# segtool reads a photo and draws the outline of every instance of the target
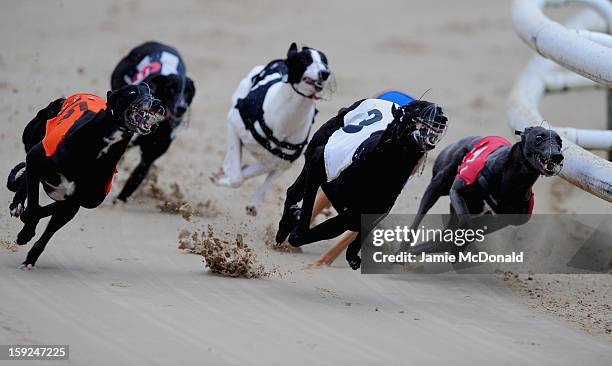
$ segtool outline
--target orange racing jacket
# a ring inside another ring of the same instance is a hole
[[[69,130],[74,124],[82,118],[87,111],[97,113],[101,110],[107,107],[106,101],[97,95],[84,93],[79,93],[68,96],[62,105],[60,112],[57,116],[46,121],[46,131],[42,143],[44,149],[47,157],[53,156]],[[113,177],[112,176],[107,185],[105,191],[106,195],[110,192]]]

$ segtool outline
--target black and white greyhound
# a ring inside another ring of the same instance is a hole
[[[505,215],[497,220],[492,220],[488,215],[483,217],[487,223],[486,233],[490,233],[509,225],[521,225],[528,221],[533,210],[534,198],[532,187],[540,176],[554,176],[561,170],[564,158],[562,152],[562,141],[558,134],[552,130],[541,127],[530,127],[521,132],[517,132],[521,137],[519,142],[512,144],[502,137],[496,136],[473,136],[465,138],[443,149],[434,163],[432,179],[423,196],[411,229],[417,229],[425,215],[441,196],[450,195],[450,210],[453,217],[448,225],[460,228],[469,228],[474,224],[473,220],[486,212]],[[447,251],[455,253],[466,248],[449,243],[429,242],[409,248],[406,244],[400,250],[415,254]]]
[[[263,183],[251,197],[246,207],[247,214],[255,216],[257,212],[256,207],[277,178],[300,156],[307,143],[316,112],[315,103],[333,90],[334,81],[325,54],[312,48],[304,47],[299,50],[293,42],[288,51],[286,59],[275,60],[264,66],[260,65],[253,68],[241,82],[232,97],[232,106],[228,114],[227,139],[227,149],[222,168],[209,178],[215,185],[235,188],[241,186],[245,180],[261,175],[267,174]],[[247,149],[257,161],[247,166],[242,163],[242,147]]]
[[[29,251],[21,267],[29,269],[33,267],[54,233],[70,221],[81,207],[94,208],[101,204],[110,190],[117,163],[125,151],[134,133],[145,134],[163,117],[163,106],[155,100],[146,84],[126,86],[112,92],[108,92],[107,101],[93,94],[76,94],[55,100],[39,112],[25,128],[22,139],[26,153],[26,161],[15,166],[9,174],[7,188],[16,193],[10,207],[11,216],[20,217],[24,224],[17,237],[17,245],[24,245],[34,237],[37,224],[42,218],[52,216],[44,232]],[[43,207],[39,206],[39,183],[54,202]]]
[[[276,238],[277,243],[283,243],[289,235],[289,242],[293,247],[336,237],[348,229],[359,233],[347,248],[346,258],[352,269],[360,268],[361,259],[358,254],[361,247],[361,229],[361,214],[377,214],[377,222],[388,214],[412,173],[420,163],[426,152],[434,148],[446,131],[447,120],[438,104],[425,101],[415,101],[405,106],[400,106],[389,101],[377,99],[366,99],[354,103],[351,107],[341,109],[338,114],[323,125],[314,135],[306,150],[304,167],[298,178],[288,189],[283,212]],[[314,200],[320,186],[339,214],[312,228],[310,222]],[[301,209],[297,204],[302,201]]]
[[[141,153],[140,162],[134,169],[116,199],[125,202],[139,186],[146,177],[153,163],[167,151],[185,117],[195,95],[195,86],[193,80],[186,76],[186,68],[183,60],[178,51],[174,48],[158,42],[149,41],[133,49],[118,64],[111,75],[111,89],[115,90],[126,85],[133,85],[145,82],[150,86],[152,94],[163,104],[166,113],[164,118],[151,133],[145,135],[137,134],[133,140],[131,146],[139,146]]]

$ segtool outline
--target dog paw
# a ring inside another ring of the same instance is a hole
[[[257,210],[255,206],[249,205],[250,206],[246,206],[246,211],[247,215],[252,216],[257,216]]]
[[[10,210],[10,215],[13,217],[17,218],[21,215],[22,215],[25,210],[25,207],[23,203],[19,203],[16,205],[11,204],[9,208]]]
[[[277,231],[275,239],[276,241],[277,246],[280,246],[286,239],[288,235],[288,231],[283,229],[284,228],[279,228]]]
[[[292,231],[288,238],[288,242],[291,246],[296,247],[303,246],[306,242],[305,236],[299,233],[295,230],[293,231]]]
[[[33,264],[29,264],[24,262],[17,268],[19,269],[29,271],[35,270],[38,268]]]
[[[328,256],[323,256],[314,261],[311,265],[310,263],[309,268],[320,268],[327,267],[331,266],[331,265],[335,259],[336,258],[326,257]]]
[[[18,233],[16,243],[21,246],[27,244],[35,235],[35,226],[29,225],[25,225],[22,230]]]
[[[279,228],[276,235],[276,242],[279,244],[284,242],[287,238],[287,237],[297,224],[300,219],[302,210],[298,205],[294,205],[289,208],[288,212],[284,214],[279,223]]]
[[[219,169],[218,171],[214,173],[209,176],[209,180],[214,184],[218,186],[225,187],[231,187],[232,185],[229,178],[224,173],[223,169]]]
[[[209,178],[214,185],[221,187],[237,188],[241,186],[242,185],[242,181],[241,180],[235,181],[230,180],[228,177],[224,176],[217,178],[213,176],[209,177]]]
[[[361,262],[361,258],[358,256],[354,258],[347,258],[347,261],[350,267],[354,270],[356,270],[360,268]]]

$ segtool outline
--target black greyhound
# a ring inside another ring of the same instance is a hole
[[[94,208],[100,205],[109,192],[116,165],[126,149],[134,133],[146,134],[162,117],[163,107],[153,97],[147,84],[127,86],[107,94],[108,103],[94,94],[77,94],[56,100],[38,112],[32,121],[25,127],[22,140],[26,151],[26,162],[18,164],[9,174],[7,187],[16,194],[10,206],[11,216],[20,217],[25,224],[17,237],[17,245],[24,245],[34,237],[37,224],[42,218],[52,216],[44,232],[29,251],[22,266],[31,269],[55,232],[71,220],[76,214],[80,207]],[[42,208],[39,204],[39,183],[54,202]]]
[[[166,112],[165,119],[158,124],[156,129],[147,135],[137,135],[133,142],[133,146],[139,146],[141,151],[141,158],[139,163],[134,169],[117,198],[125,202],[139,186],[145,178],[154,162],[167,151],[176,134],[176,130],[182,123],[195,94],[194,82],[186,74],[186,69],[182,58],[175,48],[156,42],[147,42],[130,51],[130,53],[119,62],[111,76],[111,88],[115,90],[123,86],[145,82],[149,85],[154,96],[162,102]]]
[[[348,229],[360,233],[347,249],[346,258],[352,269],[360,268],[361,259],[358,254],[361,246],[361,214],[373,214],[382,219],[388,214],[411,174],[428,150],[433,149],[446,129],[447,119],[438,105],[425,101],[417,101],[401,107],[391,102],[377,99],[366,99],[357,102],[348,108],[341,109],[338,114],[323,125],[314,135],[306,150],[303,170],[294,183],[289,187],[276,238],[277,243],[284,242],[288,235],[290,245],[297,246],[336,237]],[[310,229],[309,226],[313,205],[319,186],[323,190],[339,214]],[[303,199],[301,209],[296,204]]]
[[[509,225],[521,225],[529,220],[534,202],[532,187],[540,175],[551,176],[559,173],[564,158],[561,151],[562,141],[557,132],[541,127],[530,127],[521,132],[516,133],[521,135],[521,140],[513,145],[504,138],[497,136],[480,137],[476,136],[467,137],[443,149],[434,163],[432,179],[421,200],[417,214],[411,228],[416,230],[425,215],[441,196],[449,195],[451,203],[450,208],[453,217],[448,225],[460,228],[472,227],[474,216],[485,214],[485,203],[490,207],[494,214],[506,214],[495,221],[486,216],[487,227],[486,233],[490,233]],[[456,253],[466,248],[449,243],[429,242],[409,248],[405,245],[399,250],[417,254],[424,252],[448,252]]]

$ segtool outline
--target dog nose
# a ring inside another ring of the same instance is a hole
[[[324,81],[328,79],[331,73],[330,72],[326,70],[323,70],[319,72],[319,75],[320,79]]]
[[[559,164],[564,160],[564,156],[560,153],[556,153],[552,155],[551,159],[555,164]]]
[[[176,106],[175,111],[175,113],[174,113],[176,117],[180,117],[187,111],[187,107],[183,105],[178,105],[180,106]]]

